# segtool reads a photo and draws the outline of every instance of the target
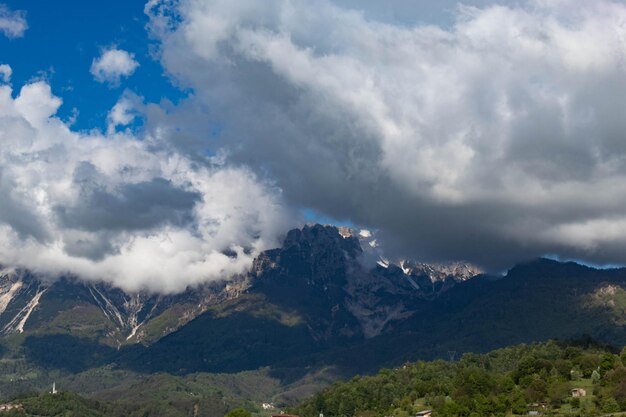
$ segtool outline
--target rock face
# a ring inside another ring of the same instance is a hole
[[[372,249],[377,249],[375,237],[369,231],[316,225],[290,231],[282,248],[265,252],[255,261],[252,273],[253,291],[261,291],[277,303],[288,304],[310,311],[308,320],[317,338],[343,337],[348,338],[359,336],[370,338],[381,334],[396,321],[405,319],[411,315],[416,304],[425,299],[432,299],[456,284],[479,274],[480,270],[468,264],[430,265],[406,260],[396,264],[380,258],[373,268],[368,265]]]
[[[96,340],[114,347],[135,343],[149,344],[176,330],[213,307],[246,294],[260,294],[270,303],[298,312],[304,320],[313,339],[321,343],[341,343],[360,338],[372,338],[393,327],[394,323],[409,317],[420,300],[431,299],[457,284],[481,272],[466,264],[432,265],[408,261],[393,264],[381,257],[372,268],[364,259],[379,251],[375,238],[370,232],[330,226],[315,225],[289,231],[282,247],[264,252],[257,257],[249,274],[192,288],[180,294],[167,296],[144,293],[129,294],[105,284],[81,281],[67,276],[51,281],[25,271],[4,269],[0,271],[0,334],[29,332],[44,333],[67,333]]]

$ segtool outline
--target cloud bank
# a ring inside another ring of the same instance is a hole
[[[4,4],[0,3],[0,30],[7,38],[18,38],[23,36],[28,26],[26,19],[26,13],[23,11],[14,11],[10,9]]]
[[[158,136],[137,137],[128,132],[76,133],[54,115],[62,102],[45,82],[34,82],[23,86],[15,98],[10,85],[0,85],[0,227],[0,257],[2,264],[29,268],[37,272],[53,275],[69,273],[93,280],[105,280],[129,291],[145,289],[161,292],[183,291],[187,286],[244,272],[259,251],[276,245],[275,237],[290,216],[281,204],[280,191],[260,181],[249,169],[222,165],[219,160],[209,158],[201,165],[162,145]]]
[[[121,78],[131,76],[139,66],[139,63],[134,59],[134,55],[126,51],[111,47],[113,48],[103,50],[101,56],[93,60],[90,70],[96,81],[109,83],[113,85],[119,85]]]
[[[195,93],[187,102],[169,112],[167,123],[177,124],[192,112],[205,115],[201,124],[188,119],[183,134],[169,143],[185,154],[221,149],[231,161],[247,165],[258,174],[274,179],[291,206],[312,208],[324,214],[380,229],[397,253],[428,260],[469,260],[495,270],[525,258],[551,253],[597,262],[626,262],[626,116],[626,5],[618,1],[536,0],[504,4],[456,7],[452,23],[444,26],[400,22],[378,17],[373,2],[362,2],[366,12],[354,10],[354,2],[306,1],[151,0],[146,6],[152,35],[161,43],[161,62],[172,78]],[[220,127],[217,139],[209,136],[207,118]]]

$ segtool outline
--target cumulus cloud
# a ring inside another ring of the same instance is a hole
[[[5,64],[0,64],[0,81],[6,83],[10,82],[10,81],[12,74],[12,69],[9,65]]]
[[[134,59],[134,55],[126,51],[112,47],[112,48],[103,50],[101,56],[93,59],[90,71],[96,80],[102,83],[106,82],[116,86],[120,83],[121,78],[131,76],[139,66],[139,63]]]
[[[26,13],[23,11],[13,11],[4,4],[0,4],[0,30],[7,38],[15,38],[22,37],[28,26],[26,19]]]
[[[36,272],[57,275],[69,273],[93,280],[105,280],[130,291],[145,289],[162,292],[182,291],[187,286],[214,279],[224,279],[245,271],[259,251],[276,245],[276,237],[290,217],[281,203],[280,192],[271,185],[262,182],[248,169],[212,163],[210,157],[201,164],[161,145],[158,134],[135,136],[127,131],[121,133],[75,132],[55,115],[62,102],[44,81],[25,84],[15,96],[10,86],[0,84],[0,240],[0,259],[2,264],[28,268]]]
[[[171,146],[186,154],[222,149],[231,161],[246,164],[258,173],[274,179],[291,206],[312,208],[324,214],[380,229],[398,253],[429,260],[464,259],[497,269],[528,257],[551,253],[599,262],[626,262],[626,193],[623,186],[626,180],[626,119],[622,111],[626,106],[626,5],[619,1],[542,0],[452,8],[450,24],[436,25],[378,17],[374,2],[308,0],[228,1],[224,0],[151,0],[146,6],[152,33],[161,43],[161,62],[170,75],[195,94],[168,115],[170,123],[184,119],[184,111],[203,112],[202,125],[191,120],[184,141],[172,134]],[[206,132],[215,124],[221,127],[217,138]]]

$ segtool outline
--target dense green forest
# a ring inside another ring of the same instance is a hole
[[[553,342],[504,348],[487,354],[465,354],[457,362],[439,361],[410,363],[395,369],[385,369],[373,376],[356,377],[349,381],[336,383],[290,411],[303,417],[317,417],[321,411],[326,417],[372,417],[383,416],[408,417],[424,410],[432,410],[435,417],[473,417],[527,415],[577,416],[584,417],[611,414],[626,410],[626,355],[587,340],[568,344]],[[584,389],[587,395],[577,398],[572,397],[572,389]]]
[[[535,412],[539,415],[552,416],[591,416],[618,415],[626,410],[626,349],[621,352],[610,347],[597,344],[589,338],[580,341],[567,343],[555,341],[504,348],[485,354],[465,354],[458,360],[408,363],[398,368],[381,370],[375,375],[356,377],[348,381],[335,383],[289,411],[302,417],[317,417],[321,411],[327,417],[410,417],[423,410],[433,410],[433,417],[455,417],[520,416]],[[3,416],[42,416],[163,417],[204,416],[219,417],[243,404],[246,410],[239,408],[234,414],[249,414],[260,417],[270,414],[252,402],[228,405],[215,393],[190,392],[183,385],[162,378],[140,389],[128,389],[104,399],[85,398],[69,392],[54,395],[46,393],[20,396],[11,400],[11,404],[19,404],[21,409],[3,413]],[[579,397],[572,397],[572,389],[583,389],[586,395]],[[167,386],[165,395],[161,385]]]

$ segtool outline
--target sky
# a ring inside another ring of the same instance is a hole
[[[188,286],[245,272],[258,252],[279,245],[286,230],[314,220],[376,230],[388,257],[440,262],[467,261],[494,272],[543,254],[597,265],[626,263],[626,2],[619,0],[476,0],[461,2],[446,0],[168,0],[92,2],[70,1],[0,0],[0,265],[22,267],[53,276],[70,273],[90,280],[105,280],[130,291],[180,292]]]

